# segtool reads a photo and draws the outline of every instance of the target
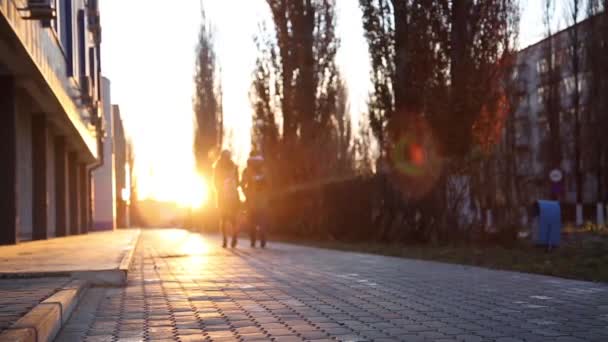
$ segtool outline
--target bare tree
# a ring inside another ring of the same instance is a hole
[[[570,27],[568,31],[567,55],[568,59],[568,73],[573,81],[570,88],[566,91],[572,91],[570,102],[574,123],[574,151],[575,163],[574,167],[576,184],[576,201],[578,207],[582,204],[583,185],[583,170],[581,170],[582,153],[581,148],[581,94],[582,58],[581,54],[583,50],[582,47],[581,30],[579,26],[580,19],[582,12],[582,0],[569,0],[569,7],[567,13],[567,22]]]
[[[604,40],[602,45],[603,49],[601,54],[602,58],[601,64],[603,67],[603,72],[601,73],[603,80],[603,88],[601,97],[603,100],[603,111],[604,115],[601,115],[602,120],[599,126],[608,130],[608,117],[606,114],[608,111],[608,0],[603,0],[603,10],[601,18],[602,32],[601,36]],[[600,156],[603,167],[604,199],[604,204],[608,203],[608,142],[607,144],[603,138],[604,142]]]
[[[455,156],[465,156],[476,144],[472,132],[477,121],[486,114],[498,119],[502,113],[498,107],[503,98],[503,76],[511,71],[504,58],[511,52],[515,31],[511,17],[517,13],[517,1],[500,0],[484,1],[463,0],[453,2],[451,8],[444,6],[450,18],[450,39],[443,42],[443,47],[450,52],[449,104],[453,107],[448,120],[458,123],[454,126],[444,123],[441,127],[447,143],[451,146],[451,154]]]
[[[346,85],[342,79],[338,78],[337,81],[336,102],[334,118],[336,128],[335,130],[337,153],[335,154],[337,167],[335,172],[339,175],[343,175],[354,172],[355,153],[353,141],[352,126],[352,120],[348,103],[348,94]]]
[[[359,129],[353,142],[353,148],[355,156],[355,169],[358,175],[370,175],[373,171],[373,161],[372,146],[371,146],[373,134],[367,122],[359,122]]]
[[[561,139],[561,125],[560,114],[561,110],[560,91],[559,87],[561,79],[561,68],[558,64],[558,47],[555,45],[558,43],[553,34],[553,24],[555,8],[555,4],[554,0],[544,0],[543,15],[543,22],[547,39],[546,43],[543,48],[543,58],[540,63],[539,70],[541,74],[541,85],[544,109],[547,118],[549,131],[549,161],[548,170],[561,167],[562,156]]]
[[[442,102],[436,96],[441,94],[440,86],[444,86],[446,63],[445,55],[437,50],[439,39],[445,36],[447,29],[446,23],[440,12],[440,2],[425,0],[359,0],[363,15],[363,24],[366,38],[370,47],[371,77],[374,88],[370,95],[369,116],[371,127],[383,151],[387,148],[387,130],[394,131],[404,125],[412,124],[418,117],[423,116],[429,99],[435,97],[433,101]]]
[[[498,107],[494,111],[498,115],[491,119],[492,123],[489,128],[482,130],[486,137],[481,145],[491,156],[490,161],[494,164],[496,180],[496,191],[500,196],[506,209],[503,223],[507,226],[516,226],[518,215],[517,210],[520,203],[520,185],[517,178],[517,160],[515,116],[521,104],[526,85],[525,78],[520,76],[520,66],[517,60],[517,39],[519,35],[519,11],[515,8],[511,8],[512,13],[508,15],[510,22],[507,27],[513,32],[504,36],[504,45],[505,49],[502,64],[505,69],[502,73],[500,81],[502,88],[498,86],[500,99],[496,102]],[[499,144],[495,142],[496,137],[501,140]],[[495,146],[495,150],[488,150]],[[500,132],[496,136],[495,132]]]
[[[281,151],[279,145],[281,137],[277,119],[277,115],[281,114],[281,108],[277,98],[277,93],[280,88],[278,84],[279,60],[277,57],[277,48],[273,43],[269,33],[265,26],[261,25],[255,39],[258,52],[258,57],[256,61],[256,67],[254,71],[252,88],[250,94],[250,98],[254,111],[253,119],[252,144],[253,149],[264,153],[269,172],[273,173],[273,179],[280,177],[279,160],[279,155]]]
[[[505,71],[501,62],[505,50],[504,37],[512,35],[510,18],[517,6],[517,0],[503,0],[479,1],[472,0],[449,1],[415,0],[359,0],[363,13],[363,24],[370,49],[374,90],[371,98],[370,121],[377,137],[389,121],[399,121],[398,127],[412,123],[415,117],[427,117],[443,143],[444,151],[449,156],[463,156],[469,152],[473,144],[473,127],[485,104],[491,108],[496,100],[497,76]]]
[[[585,144],[592,147],[586,149],[586,159],[594,166],[595,174],[597,179],[596,196],[599,203],[608,203],[608,144],[603,137],[608,129],[608,116],[604,113],[608,112],[608,69],[607,65],[608,61],[608,12],[604,10],[608,5],[608,0],[589,0],[587,10],[588,22],[586,26],[588,34],[586,47],[584,50],[586,67],[589,77],[587,85],[587,102],[591,127],[589,136],[585,138]]]
[[[282,174],[292,176],[298,180],[320,176],[328,170],[323,170],[324,164],[312,162],[323,153],[323,145],[332,135],[335,128],[333,119],[337,113],[338,94],[340,83],[335,57],[339,42],[335,34],[335,0],[266,0],[271,10],[276,33],[276,48],[264,57],[273,59],[273,89],[274,95],[263,101],[278,98],[281,106],[272,109],[276,112],[280,112],[282,125],[281,133],[280,154]],[[257,98],[263,99],[264,95]]]
[[[320,143],[318,156],[315,159],[321,166],[319,177],[326,178],[350,176],[355,173],[355,150],[354,150],[351,120],[348,104],[348,95],[345,83],[339,77],[335,79],[336,84],[331,86],[333,95],[327,101],[327,106],[324,110],[330,113],[331,121],[328,128],[320,131],[328,131],[317,141]]]
[[[221,90],[221,86],[214,48],[213,47],[213,35],[210,23],[207,20],[203,9],[202,16],[202,22],[199,35],[199,41],[196,53],[195,87],[196,87],[194,98],[194,110],[196,125],[194,139],[194,151],[198,169],[203,172],[209,173],[211,168],[212,161],[210,155],[221,146],[223,133],[223,123]]]
[[[415,131],[422,143],[424,134],[418,134],[420,122],[428,122],[439,145],[444,162],[443,172],[435,187],[434,202],[437,208],[428,212],[447,212],[450,207],[458,211],[459,204],[449,203],[454,189],[448,189],[453,183],[470,189],[469,182],[460,177],[476,176],[483,169],[482,164],[470,165],[475,151],[498,143],[505,116],[505,88],[501,80],[512,71],[505,63],[512,51],[516,24],[512,19],[517,12],[518,2],[514,0],[492,0],[486,1],[466,0],[444,1],[418,0],[360,0],[363,16],[364,28],[369,45],[374,89],[371,96],[370,121],[375,134],[385,149],[408,132]],[[442,226],[458,225],[458,213],[453,213],[447,223],[442,217]],[[488,171],[493,164],[487,159]],[[430,155],[430,147],[425,147]]]
[[[518,9],[512,8],[512,12],[509,16],[511,22],[509,26],[513,32],[506,36],[504,43],[506,47],[505,61],[507,70],[503,75],[503,83],[505,88],[506,114],[506,119],[504,123],[504,140],[503,147],[504,154],[500,156],[498,162],[502,167],[502,186],[505,197],[506,205],[509,211],[507,219],[510,224],[514,224],[518,216],[517,209],[519,207],[521,199],[521,185],[517,178],[517,158],[515,128],[515,116],[522,103],[527,85],[525,78],[519,76],[521,72],[520,66],[517,59],[517,43],[519,36],[520,13]]]
[[[393,19],[390,12],[388,0],[380,0],[376,1],[364,0],[360,0],[360,5],[363,11],[363,24],[370,51],[370,58],[372,69],[371,77],[374,88],[369,100],[369,117],[371,129],[379,143],[381,149],[385,149],[385,139],[387,123],[391,118],[393,113],[393,102],[392,81],[394,78],[393,51]]]

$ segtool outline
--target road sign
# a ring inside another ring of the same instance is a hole
[[[559,169],[554,169],[550,172],[549,176],[550,180],[555,183],[561,182],[563,178],[563,174],[561,170]]]

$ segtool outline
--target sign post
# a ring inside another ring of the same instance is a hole
[[[563,172],[558,168],[554,168],[549,174],[549,178],[551,182],[551,194],[554,199],[558,200],[560,199],[562,195],[564,190],[563,187]]]

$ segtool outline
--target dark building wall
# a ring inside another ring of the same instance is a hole
[[[18,206],[18,235],[20,241],[32,240],[33,234],[33,174],[32,151],[33,136],[32,133],[32,121],[31,110],[28,104],[31,103],[31,99],[21,91],[17,91],[17,176]]]
[[[55,139],[54,130],[52,127],[48,127],[48,136],[46,148],[47,166],[47,173],[46,171],[47,180],[47,237],[55,237],[57,229],[56,224],[56,203],[55,199],[56,195],[55,191],[56,187],[55,172]]]
[[[88,179],[82,175],[98,158],[97,138],[90,126],[89,118],[95,118],[99,99],[100,43],[98,9],[90,6],[98,2],[79,0],[60,0],[56,1],[57,17],[48,27],[38,20],[27,20],[18,6],[26,6],[28,2],[0,0],[0,159],[3,165],[0,169],[0,244],[16,243],[21,240],[40,239],[83,232],[82,225],[86,225],[83,212],[87,207],[89,193],[86,186]]]
[[[16,90],[14,78],[9,76],[0,76],[0,93],[4,95],[0,97],[0,159],[3,163],[3,167],[0,167],[0,193],[3,197],[0,201],[0,244],[12,244],[17,242],[17,175],[17,164],[16,109]]]

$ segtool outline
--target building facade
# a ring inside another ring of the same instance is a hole
[[[44,1],[0,0],[0,244],[13,244],[20,241],[86,233],[90,224],[90,169],[99,162],[99,145],[100,55],[101,33],[97,1],[71,0]]]
[[[119,105],[111,105],[110,86],[110,81],[102,77],[103,91],[106,95],[103,100],[104,113],[103,118],[102,142],[104,152],[103,157],[104,161],[102,165],[93,172],[94,196],[93,229],[99,231],[128,227],[126,218],[127,212],[128,199],[123,198],[123,194],[128,185],[127,160],[127,142]]]
[[[128,179],[129,175],[127,171],[127,142],[122,118],[120,108],[118,105],[113,105],[112,109],[113,137],[114,141],[113,148],[113,160],[116,179],[115,189],[116,197],[116,223],[118,228],[124,228],[128,227],[128,222],[127,218],[128,214],[128,206],[129,198],[127,190],[129,183]]]
[[[114,158],[113,119],[111,99],[111,83],[109,79],[102,77],[101,89],[102,91],[102,98],[101,141],[103,152],[100,156],[102,162],[93,172],[93,210],[92,217],[93,223],[92,228],[97,231],[102,230],[112,230],[116,228],[116,201],[117,195],[115,191],[116,183],[116,177],[114,165]]]
[[[514,118],[514,140],[516,152],[516,170],[523,197],[533,199],[556,197],[566,203],[577,203],[575,112],[575,102],[579,101],[579,110],[578,119],[580,130],[579,143],[581,147],[580,166],[582,182],[581,193],[581,202],[589,204],[600,202],[604,196],[603,191],[598,183],[598,173],[592,164],[593,153],[589,139],[593,138],[596,127],[594,116],[589,109],[591,71],[588,64],[587,56],[591,19],[587,19],[574,27],[570,27],[520,51],[518,55],[518,63],[514,78],[519,91],[516,111]],[[552,154],[552,143],[549,107],[558,114],[560,159],[559,165],[554,165]],[[556,168],[562,172],[563,180],[556,184],[550,180],[550,172]],[[573,53],[578,54],[580,67],[576,78],[573,70]],[[579,43],[577,51],[574,50],[572,36],[574,28],[577,32]],[[549,98],[551,91],[555,91],[556,96]],[[575,89],[578,89],[578,100],[576,94]],[[550,107],[549,101],[555,101]],[[599,113],[594,115],[608,115]]]

